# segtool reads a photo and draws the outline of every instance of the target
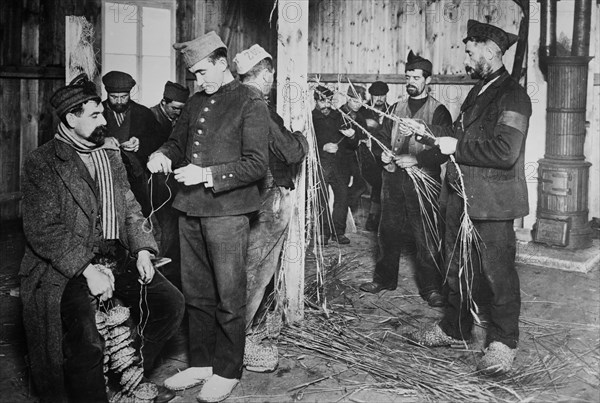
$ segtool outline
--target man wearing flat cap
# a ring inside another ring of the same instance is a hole
[[[238,383],[242,371],[245,339],[246,274],[245,269],[249,230],[249,215],[260,208],[259,181],[267,172],[268,152],[269,114],[261,93],[235,79],[229,69],[226,46],[215,32],[211,31],[195,40],[174,45],[182,54],[187,67],[194,74],[201,91],[193,95],[186,104],[168,141],[151,156],[147,166],[152,173],[172,173],[181,186],[172,206],[182,213],[179,221],[182,287],[186,299],[189,322],[189,349],[190,367],[166,380],[164,386],[176,390],[204,384],[196,398],[201,401],[219,401],[227,398]]]
[[[172,176],[160,175],[153,175],[151,198],[155,209],[162,205],[155,213],[160,229],[160,236],[157,235],[161,255],[173,259],[171,263],[163,269],[163,273],[174,282],[179,285],[180,261],[178,223],[178,211],[172,207],[173,200],[178,188],[177,183]],[[159,126],[156,142],[156,149],[167,141],[182,110],[189,97],[189,89],[177,83],[167,81],[164,88],[163,97],[158,104],[150,108]]]
[[[381,203],[382,169],[380,162],[376,160],[373,154],[371,140],[368,138],[360,141],[358,153],[361,170],[363,177],[371,187],[369,214],[365,223],[365,229],[368,231],[378,231],[381,213]],[[370,95],[369,105],[378,111],[390,114],[395,104],[393,105],[388,104],[386,99],[389,91],[388,85],[382,81],[376,81],[369,87],[368,91]],[[371,109],[364,108],[360,111],[365,120],[367,129],[372,133],[378,130],[385,120],[384,116]]]
[[[128,74],[120,71],[110,71],[101,78],[108,96],[103,103],[107,129],[110,136],[116,138],[120,145],[123,160],[125,165],[132,190],[142,208],[142,212],[147,218],[151,211],[151,205],[147,183],[148,175],[145,169],[145,164],[150,153],[156,149],[159,143],[158,126],[151,111],[146,107],[137,103],[131,99],[131,90],[137,82]]]
[[[414,263],[414,272],[420,296],[431,306],[438,307],[445,305],[442,294],[443,268],[438,244],[423,222],[440,222],[436,212],[426,206],[427,212],[422,211],[417,190],[406,169],[418,168],[439,183],[441,170],[440,165],[447,161],[447,156],[440,153],[439,149],[417,143],[413,137],[407,137],[403,127],[390,119],[386,119],[375,135],[392,151],[392,155],[383,154],[378,146],[375,151],[375,155],[380,156],[384,163],[382,193],[382,217],[379,229],[380,255],[375,268],[372,282],[360,285],[361,290],[373,293],[386,289],[394,290],[397,286],[399,263],[401,253],[410,256]],[[446,107],[428,93],[431,80],[432,62],[414,54],[411,49],[405,67],[407,97],[397,102],[392,114],[397,117],[418,119],[424,123],[448,127],[452,126],[452,118]]]
[[[441,322],[425,330],[414,333],[410,337],[422,344],[430,346],[444,346],[470,339],[474,319],[472,314],[485,298],[490,304],[484,355],[478,364],[478,370],[490,375],[505,373],[511,369],[519,339],[520,290],[519,279],[515,266],[516,241],[513,226],[514,219],[528,215],[527,190],[524,171],[525,143],[531,111],[531,102],[525,90],[507,72],[502,61],[503,54],[517,40],[517,36],[507,33],[498,27],[469,20],[467,36],[464,40],[466,56],[464,62],[467,72],[479,81],[468,94],[461,108],[460,116],[450,129],[431,125],[430,129],[438,138],[429,143],[438,146],[443,154],[453,154],[460,171],[452,163],[448,164],[446,181],[448,194],[446,218],[446,259],[449,264],[447,279],[449,291],[448,304]],[[472,268],[465,273],[465,259],[460,259],[454,245],[460,240],[461,219],[465,201],[479,242],[471,247],[470,261]],[[463,200],[459,192],[461,172],[467,200]]]
[[[261,372],[271,372],[278,366],[277,344],[273,342],[274,335],[267,333],[267,321],[282,322],[280,306],[271,312],[273,284],[277,280],[282,248],[287,236],[288,226],[294,208],[293,191],[297,174],[308,149],[308,143],[302,132],[304,125],[304,119],[292,119],[292,131],[286,128],[282,118],[276,113],[276,106],[269,102],[275,72],[271,55],[257,44],[237,54],[233,62],[243,84],[257,88],[263,95],[268,107],[270,116],[268,141],[269,145],[269,167],[266,175],[260,182],[261,208],[251,219],[246,269],[247,273],[246,342],[244,360],[244,365],[247,370]]]
[[[320,204],[322,209],[328,209],[328,185],[332,188],[334,197],[331,221],[324,210],[322,214],[322,227],[323,232],[319,241],[326,245],[330,239],[341,244],[350,244],[350,239],[345,236],[346,223],[349,204],[349,187],[352,174],[352,162],[355,158],[355,151],[358,146],[358,136],[354,128],[346,126],[341,113],[336,109],[332,109],[333,93],[329,88],[319,85],[314,89],[315,107],[312,112],[312,116],[322,172],[324,177],[322,182],[325,186],[317,192],[321,199]]]
[[[68,85],[57,90],[50,101],[61,119],[54,138],[31,153],[25,162],[23,180],[23,226],[27,244],[20,271],[24,321],[33,381],[42,402],[108,402],[102,363],[106,341],[96,326],[96,306],[115,297],[130,307],[134,316],[140,316],[139,301],[142,284],[147,295],[148,318],[143,337],[144,372],[149,373],[161,348],[178,328],[184,312],[183,295],[153,267],[152,258],[157,249],[153,236],[142,229],[143,217],[129,185],[117,142],[107,134],[101,101],[94,84],[82,74]],[[165,402],[175,397],[172,392],[162,388],[156,401]]]

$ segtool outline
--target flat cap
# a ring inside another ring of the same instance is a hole
[[[130,75],[124,72],[118,71],[110,71],[102,77],[102,81],[105,87],[107,93],[119,93],[130,92],[136,82]]]
[[[370,86],[368,91],[371,95],[378,96],[385,95],[389,92],[389,88],[387,84],[385,82],[381,81],[376,81]]]
[[[221,39],[216,33],[215,31],[211,31],[191,41],[173,44],[173,48],[181,52],[185,63],[188,69],[192,70],[192,67],[199,62],[210,55],[211,53],[220,48],[228,49]]]
[[[405,71],[420,69],[426,72],[430,75],[432,74],[432,65],[431,61],[420,56],[414,54],[414,52],[410,49],[405,67]]]
[[[472,38],[481,38],[490,40],[497,44],[503,53],[515,43],[517,42],[518,36],[507,32],[495,26],[486,23],[482,23],[475,20],[468,20],[467,27],[467,37],[463,39],[463,43],[467,43]]]
[[[86,74],[83,73],[76,77],[66,86],[62,87],[55,91],[50,100],[51,105],[54,107],[59,117],[65,115],[68,111],[81,104],[83,104],[91,100],[95,100],[100,101],[100,97],[97,92],[95,84],[89,80]]]
[[[233,61],[236,66],[237,73],[242,75],[245,74],[253,68],[257,64],[261,61],[266,58],[273,59],[271,55],[263,48],[257,44],[253,44],[250,48],[245,50],[241,52],[236,55]]]
[[[331,99],[334,95],[332,90],[324,86],[320,85],[319,85],[315,88],[314,93],[314,99],[317,100],[322,100]]]
[[[177,102],[185,103],[189,97],[189,89],[177,83],[172,82],[168,80],[165,85],[163,94],[163,98],[167,98]]]

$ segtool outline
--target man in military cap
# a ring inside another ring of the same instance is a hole
[[[269,114],[261,93],[235,79],[230,71],[226,46],[215,32],[211,31],[195,40],[174,45],[182,54],[189,71],[194,73],[201,91],[193,95],[186,104],[168,141],[151,156],[147,166],[152,173],[174,171],[176,180],[182,185],[172,206],[182,212],[179,221],[182,287],[186,300],[189,323],[189,351],[190,367],[165,381],[165,386],[177,390],[203,384],[197,399],[201,401],[219,401],[227,398],[238,382],[242,372],[245,338],[246,275],[245,268],[249,231],[249,214],[259,209],[261,200],[257,181],[267,172],[268,152]]]
[[[183,295],[154,268],[151,260],[157,249],[153,237],[142,229],[143,216],[130,188],[119,152],[119,144],[112,138],[104,138],[107,134],[101,101],[94,84],[82,74],[70,84],[57,90],[50,100],[61,120],[54,138],[31,153],[24,165],[23,188],[23,225],[27,244],[20,271],[24,321],[28,344],[32,378],[42,401],[108,402],[102,364],[105,343],[96,326],[94,306],[115,296],[131,308],[135,316],[139,316],[140,291],[142,284],[147,295],[148,312],[142,350],[145,372],[149,371],[162,347],[178,328],[184,312]],[[174,397],[173,392],[163,389],[157,401],[165,402]]]
[[[378,146],[375,151],[385,164],[383,174],[382,220],[379,229],[380,256],[374,271],[373,281],[360,286],[361,290],[373,293],[386,289],[394,290],[397,286],[400,254],[403,252],[413,258],[415,267],[415,276],[420,295],[430,306],[439,307],[445,305],[442,294],[443,268],[437,242],[424,222],[439,223],[439,217],[433,217],[437,213],[429,206],[421,206],[418,195],[418,191],[406,170],[415,167],[421,169],[433,179],[440,183],[440,165],[446,161],[447,156],[441,154],[438,148],[426,147],[407,136],[401,125],[387,118],[376,135],[392,151],[393,155],[381,155],[381,150]],[[415,54],[410,50],[405,69],[408,97],[397,102],[392,115],[402,118],[418,119],[425,123],[448,127],[452,126],[452,118],[446,107],[428,93],[431,80],[432,62]],[[423,207],[428,209],[426,213],[422,211]]]
[[[340,244],[349,244],[350,240],[345,236],[346,222],[348,210],[348,196],[350,180],[352,173],[352,161],[355,157],[355,151],[358,145],[358,137],[353,127],[346,127],[341,114],[338,110],[332,109],[333,92],[328,88],[320,85],[315,88],[314,95],[316,103],[315,108],[312,112],[313,121],[322,171],[324,178],[324,189],[317,191],[321,199],[320,204],[323,209],[328,209],[328,185],[332,188],[334,196],[332,218],[333,223],[329,223],[329,215],[323,212],[322,216],[323,232],[321,242],[326,245],[330,237]]]
[[[173,199],[178,188],[177,183],[172,176],[156,175],[152,179],[151,199],[155,209],[161,206],[155,213],[160,229],[160,238],[157,234],[161,255],[172,259],[171,263],[162,270],[164,274],[179,286],[180,262],[178,223],[178,211],[172,208]],[[189,97],[189,89],[177,83],[167,81],[164,88],[163,97],[159,103],[150,109],[159,125],[156,149],[167,141],[182,110]]]
[[[142,208],[142,213],[147,217],[151,211],[151,206],[147,183],[148,176],[145,168],[145,164],[150,153],[158,147],[159,141],[158,125],[151,111],[146,107],[137,103],[131,99],[131,91],[137,82],[128,74],[120,71],[111,71],[104,75],[102,79],[108,98],[103,102],[106,124],[109,135],[117,139],[120,144],[123,160],[125,164],[132,191]]]
[[[308,143],[302,132],[304,125],[304,119],[292,119],[292,131],[286,128],[282,118],[277,114],[275,106],[268,101],[273,83],[274,75],[273,58],[260,45],[256,44],[236,55],[234,62],[242,83],[257,89],[261,92],[268,106],[271,119],[269,123],[269,167],[266,175],[260,182],[261,208],[251,219],[247,263],[247,291],[246,324],[247,334],[244,361],[247,370],[262,372],[274,371],[278,363],[277,345],[265,340],[267,315],[278,315],[275,320],[281,322],[281,311],[277,308],[274,313],[270,313],[268,303],[272,300],[269,296],[279,268],[283,245],[287,236],[288,225],[292,214],[294,181],[308,149]]]
[[[445,346],[471,338],[473,301],[478,302],[484,297],[491,300],[484,355],[478,364],[478,370],[488,374],[508,373],[515,357],[519,336],[520,292],[519,279],[515,266],[516,241],[513,226],[514,219],[528,215],[528,204],[524,168],[525,143],[531,111],[531,102],[525,90],[507,72],[502,61],[503,54],[517,40],[517,36],[491,25],[469,20],[467,36],[464,40],[466,56],[464,62],[467,72],[479,81],[469,93],[461,108],[460,116],[451,128],[429,126],[438,138],[434,142],[446,156],[453,153],[462,174],[467,201],[456,190],[460,174],[454,164],[448,164],[447,175],[448,195],[446,219],[446,257],[450,264],[447,275],[449,291],[447,308],[440,323],[410,335],[415,341],[428,346]],[[464,205],[468,200],[468,212],[480,241],[472,248],[470,277],[461,271],[466,263],[454,249],[461,229],[460,220]]]

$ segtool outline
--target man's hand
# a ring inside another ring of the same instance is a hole
[[[418,164],[416,157],[412,155],[408,154],[403,154],[394,157],[394,163],[401,168],[408,168],[414,166]]]
[[[334,143],[327,143],[323,146],[323,150],[328,153],[335,154],[338,150],[338,145]]]
[[[436,142],[440,149],[441,153],[447,155],[454,154],[456,150],[457,143],[457,139],[452,137],[439,137]]]
[[[389,164],[392,160],[393,159],[393,155],[387,152],[383,152],[381,156],[381,159],[384,164]]]
[[[179,168],[174,171],[175,175],[174,178],[179,182],[187,186],[197,185],[198,184],[207,182],[212,183],[212,176],[210,168],[205,168],[192,164],[188,164],[186,167]]]
[[[89,264],[82,274],[86,278],[88,287],[92,296],[99,297],[101,301],[106,301],[112,297],[114,289],[114,277],[107,275],[104,271],[99,269],[96,265]]]
[[[172,172],[172,167],[171,169],[172,161],[163,154],[159,152],[154,152],[156,153],[151,154],[148,161],[147,166],[148,170],[152,173],[168,173]]]
[[[350,138],[354,136],[355,134],[355,130],[352,128],[348,128],[346,129],[340,129],[339,131],[346,137]]]
[[[147,284],[151,282],[154,276],[155,270],[151,260],[152,254],[147,250],[140,250],[137,257],[136,266],[140,275],[140,279],[138,281],[143,284]]]
[[[140,142],[138,138],[136,137],[132,137],[127,141],[120,144],[120,145],[125,151],[136,152],[139,150]]]
[[[373,129],[373,128],[377,128],[379,126],[379,122],[373,119],[368,118],[367,120],[366,118],[366,123],[367,127]]]

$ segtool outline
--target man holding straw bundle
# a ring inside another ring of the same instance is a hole
[[[461,108],[460,116],[451,129],[432,126],[431,130],[438,138],[428,137],[445,155],[452,155],[456,162],[448,164],[447,181],[449,189],[446,219],[446,251],[448,262],[448,305],[441,323],[408,335],[412,340],[427,346],[447,346],[470,339],[472,326],[477,312],[477,300],[485,297],[490,300],[490,311],[484,355],[478,364],[478,370],[489,375],[505,373],[511,369],[516,353],[519,335],[520,293],[519,279],[515,266],[516,245],[513,220],[528,214],[528,203],[524,169],[525,143],[531,111],[531,102],[525,90],[507,72],[502,61],[503,54],[519,38],[494,26],[469,19],[467,36],[464,40],[466,56],[464,63],[469,74],[480,80],[470,92]],[[415,126],[418,133],[426,133],[428,128]]]
[[[441,166],[448,158],[437,149],[420,144],[404,130],[404,126],[386,118],[378,134],[383,143],[389,145],[393,155],[385,153],[381,156],[384,163],[382,194],[382,217],[379,229],[379,242],[381,253],[374,272],[373,281],[360,286],[361,290],[372,293],[377,293],[384,289],[395,290],[397,285],[400,255],[404,252],[415,257],[415,275],[420,295],[432,307],[444,307],[444,299],[442,295],[443,272],[441,262],[441,245],[439,233],[439,217],[437,193],[434,200],[423,201],[418,193],[423,193],[411,177],[409,170],[418,169],[436,181],[438,191],[439,187]],[[414,118],[430,124],[448,127],[452,126],[452,118],[446,107],[428,93],[431,80],[432,63],[410,51],[406,65],[407,91],[409,97],[396,103],[393,114],[400,118]]]

